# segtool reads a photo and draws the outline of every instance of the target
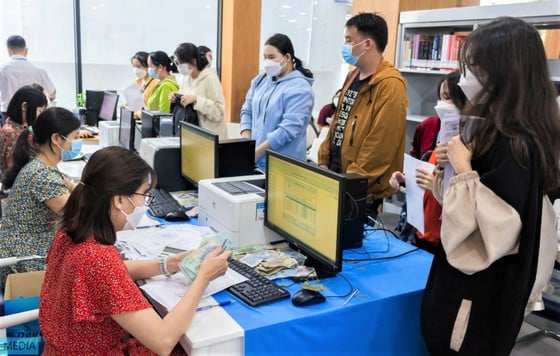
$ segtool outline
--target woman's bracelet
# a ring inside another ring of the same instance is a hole
[[[159,261],[160,271],[162,275],[170,276],[172,274],[169,270],[167,266],[167,260],[168,256],[163,256],[159,258]]]

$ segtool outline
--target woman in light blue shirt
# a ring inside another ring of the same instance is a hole
[[[240,128],[242,137],[256,139],[255,161],[260,168],[264,170],[266,165],[264,152],[268,149],[302,160],[306,160],[306,131],[311,118],[312,109],[314,104],[314,96],[311,86],[313,82],[313,74],[307,69],[303,68],[301,61],[295,56],[293,46],[289,38],[283,34],[275,34],[266,41],[264,49],[264,73],[254,78],[241,111],[241,121]]]

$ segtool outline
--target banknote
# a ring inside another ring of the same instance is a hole
[[[227,250],[232,250],[232,243],[230,239],[224,235],[216,235],[212,236],[204,237],[196,250],[192,250],[184,257],[179,266],[184,275],[191,281],[196,277],[202,262],[206,256],[217,248],[221,246],[225,252]]]

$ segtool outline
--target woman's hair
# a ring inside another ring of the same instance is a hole
[[[278,51],[284,55],[289,54],[292,59],[294,68],[302,73],[306,77],[313,78],[313,74],[310,70],[303,67],[301,60],[296,57],[294,53],[294,49],[291,41],[288,36],[279,33],[270,37],[264,44],[273,46],[278,49]]]
[[[35,123],[37,108],[46,106],[48,102],[46,97],[43,92],[30,85],[28,86],[24,86],[17,90],[12,97],[8,105],[7,114],[11,121],[23,125],[22,104],[27,102],[26,109],[26,123],[31,126]]]
[[[131,58],[131,62],[135,59],[137,59],[144,68],[147,68],[148,66],[148,58],[149,54],[147,52],[143,51],[137,51]]]
[[[498,133],[508,138],[515,158],[521,166],[528,167],[530,158],[528,144],[534,145],[542,184],[547,193],[560,185],[560,171],[559,167],[560,153],[560,118],[558,106],[555,100],[555,93],[549,73],[543,43],[537,30],[531,25],[519,19],[508,17],[501,17],[481,26],[466,37],[460,52],[460,59],[477,78],[484,88],[484,92],[479,94],[477,100],[487,94],[487,100],[477,105],[467,105],[464,114],[484,117],[473,137],[473,157],[478,157],[491,149]]]
[[[180,63],[189,63],[195,66],[200,71],[207,67],[208,61],[204,53],[201,52],[194,44],[190,43],[181,43],[177,48],[174,53],[176,57]]]
[[[38,146],[42,146],[48,144],[50,150],[53,151],[51,138],[53,134],[57,134],[66,137],[72,132],[80,128],[80,121],[69,110],[59,107],[51,107],[42,112],[37,118],[31,129],[23,131],[18,138],[13,152],[12,165],[6,173],[2,182],[5,188],[11,188],[16,178],[20,171],[28,162],[32,160],[37,152]]]
[[[166,53],[162,51],[156,51],[149,54],[149,58],[155,66],[157,66],[161,65],[170,73],[178,73],[178,71],[176,65]]]
[[[82,173],[81,180],[75,187],[67,201],[61,221],[61,226],[66,232],[74,243],[80,243],[85,241],[93,234],[96,241],[105,245],[113,245],[116,239],[116,232],[111,220],[111,209],[113,197],[119,195],[132,196],[147,179],[151,190],[155,185],[155,172],[147,163],[134,152],[124,148],[115,146],[110,146],[95,152],[88,161]]]
[[[453,103],[459,110],[463,110],[467,102],[467,98],[462,90],[458,85],[460,78],[460,71],[456,71],[449,73],[445,79],[447,85],[449,96]]]

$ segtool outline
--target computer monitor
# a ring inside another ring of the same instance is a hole
[[[98,116],[99,114],[104,97],[104,91],[86,90],[86,113],[85,124],[91,126],[96,126],[99,118]]]
[[[116,107],[118,100],[118,96],[115,91],[108,91],[86,90],[86,111],[85,124],[91,126],[96,126],[101,117],[102,120],[116,120]]]
[[[135,121],[134,117],[134,113],[123,106],[121,108],[119,130],[119,143],[121,146],[131,150],[134,150]]]
[[[180,122],[180,140],[181,172],[184,178],[196,185],[202,179],[250,175],[254,174],[254,167],[255,141],[247,139],[219,140],[219,135],[215,133],[192,124],[184,122]]]
[[[357,247],[362,246],[364,219],[365,221],[364,204],[367,188],[367,179],[361,176],[340,174],[272,151],[267,151],[267,161],[265,197],[265,210],[264,225],[282,236],[296,249],[307,256],[305,264],[315,268],[319,276],[326,277],[342,271],[342,253],[344,248]]]
[[[100,120],[105,120],[107,121],[112,120],[116,120],[116,111],[118,100],[118,94],[110,91],[105,91],[104,94],[103,99],[98,116]]]
[[[219,135],[193,125],[181,121],[180,136],[181,175],[196,186],[201,179],[215,178],[218,174],[218,151]]]

